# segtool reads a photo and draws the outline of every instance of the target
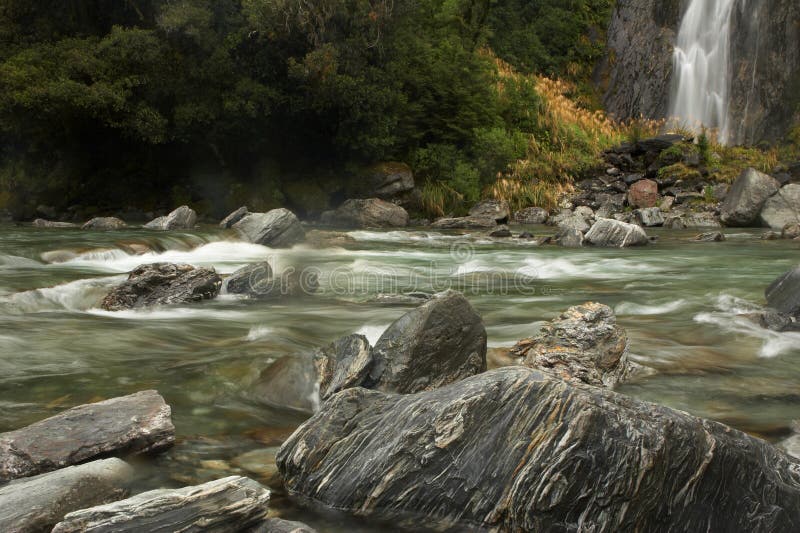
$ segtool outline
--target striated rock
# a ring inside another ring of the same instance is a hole
[[[777,193],[767,199],[762,208],[759,217],[762,225],[769,227],[776,230],[783,230],[786,226],[797,225],[800,223],[800,184],[788,184],[780,189]]]
[[[633,368],[627,356],[628,340],[626,331],[616,324],[616,318],[610,307],[597,303],[589,302],[578,306],[572,307],[544,326],[537,336],[519,341],[511,350],[512,355],[524,358],[526,365],[566,380],[585,383],[590,385],[612,388],[624,381]]]
[[[513,216],[513,221],[519,224],[541,225],[546,223],[549,217],[549,212],[545,209],[538,207],[529,207],[515,212]]]
[[[570,248],[579,248],[583,246],[584,238],[584,233],[576,229],[570,228],[560,232],[557,237],[557,242],[559,246]]]
[[[610,219],[599,219],[588,232],[585,237],[586,242],[593,245],[607,247],[625,247],[646,245],[649,241],[647,234],[640,226]]]
[[[320,349],[315,353],[314,358],[319,383],[319,395],[323,401],[343,389],[362,386],[367,378],[373,363],[372,350],[366,337],[355,334],[341,338],[328,346]]]
[[[406,394],[440,387],[486,370],[486,332],[481,318],[462,294],[452,291],[448,291],[437,295],[428,302],[402,316],[385,331],[373,349],[373,363],[365,386],[383,391]]]
[[[226,533],[232,531],[244,531],[261,523],[267,517],[270,492],[260,484],[248,478],[237,476],[232,476],[199,485],[175,489],[161,489],[142,493],[127,499],[70,513],[53,529],[53,533],[137,533],[145,531],[197,531]]]
[[[731,187],[721,207],[721,221],[728,226],[750,226],[758,223],[758,217],[767,199],[778,191],[780,185],[775,179],[752,168],[747,168],[739,175]]]
[[[635,208],[647,208],[656,207],[659,203],[658,186],[656,182],[648,179],[644,179],[636,182],[628,189],[628,203]]]
[[[250,213],[249,212],[247,206],[242,206],[231,213],[222,220],[219,224],[220,227],[226,229],[232,228],[234,225]]]
[[[126,496],[135,471],[125,462],[115,457],[96,461],[14,481],[0,487],[0,530],[7,533],[49,531],[70,512],[114,501]]]
[[[697,235],[693,240],[697,242],[721,242],[726,240],[725,235],[721,232],[709,232]]]
[[[159,217],[142,226],[147,229],[162,230],[193,229],[197,221],[197,216],[194,210],[185,205],[174,210],[165,216]]]
[[[211,268],[198,268],[184,264],[155,263],[139,266],[130,273],[128,280],[108,293],[101,303],[101,308],[110,311],[117,311],[155,305],[166,305],[196,302],[213,298],[219,293],[222,281],[218,274]]]
[[[316,533],[316,530],[301,522],[284,520],[279,518],[269,518],[247,533]]]
[[[510,213],[510,209],[507,202],[498,200],[486,200],[479,202],[470,209],[469,214],[470,217],[481,218],[489,218],[500,224],[505,224],[509,221]]]
[[[76,407],[21,429],[0,434],[0,481],[29,476],[54,470],[102,456],[140,454],[162,450],[172,445],[175,439],[175,430],[171,420],[171,409],[156,391],[148,390],[125,396]]]
[[[475,528],[507,531],[792,531],[800,521],[800,463],[767,443],[726,426],[599,388],[574,384],[519,366],[490,371],[442,388],[411,395],[384,394],[359,388],[344,390],[322,405],[320,412],[301,426],[282,446],[276,459],[288,493],[334,509],[376,519],[425,521],[426,525],[459,530]]]
[[[96,230],[107,231],[125,229],[128,225],[122,220],[115,217],[96,217],[86,222],[81,229],[86,230]]]
[[[32,226],[38,228],[61,229],[72,228],[76,228],[79,226],[73,223],[52,221],[38,218],[32,222]]]
[[[397,227],[407,227],[409,220],[409,215],[405,209],[392,203],[376,198],[369,199],[353,199],[345,201],[337,210],[324,212],[320,222],[325,224],[349,228],[374,228]]]
[[[233,294],[244,295],[254,297],[267,297],[276,292],[276,284],[278,292],[280,289],[280,282],[276,283],[273,279],[273,272],[269,263],[265,261],[259,263],[248,265],[237,270],[225,279],[222,285],[221,293],[226,294]]]
[[[431,227],[435,229],[484,229],[496,227],[497,223],[493,218],[487,217],[459,217],[457,218],[442,218],[438,219],[431,224]]]
[[[800,265],[783,274],[769,285],[765,292],[766,301],[768,306],[776,310],[789,315],[800,317]]]
[[[305,236],[305,231],[296,216],[286,208],[278,208],[265,213],[251,213],[245,216],[231,227],[252,243],[275,248],[287,248],[302,241]]]
[[[634,211],[634,217],[639,224],[646,227],[652,227],[663,226],[665,219],[659,207],[638,209]]]

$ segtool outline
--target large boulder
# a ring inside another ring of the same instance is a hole
[[[83,230],[93,230],[108,231],[124,229],[128,226],[123,220],[115,217],[95,217],[85,223],[82,227]]]
[[[398,162],[383,162],[374,165],[368,168],[364,176],[364,183],[368,189],[368,196],[386,199],[394,198],[396,196],[414,189],[415,184],[412,170],[407,164]]]
[[[568,248],[579,248],[583,246],[584,238],[584,233],[577,229],[569,228],[559,232],[556,239],[557,245]]]
[[[526,365],[567,380],[611,388],[625,380],[632,370],[632,366],[628,359],[628,339],[625,330],[617,325],[615,315],[609,307],[598,303],[589,302],[578,306],[572,307],[545,325],[535,337],[519,341],[511,350],[511,354],[523,358]]]
[[[35,475],[103,456],[145,453],[162,450],[172,445],[175,439],[175,429],[171,420],[171,409],[156,391],[148,390],[125,396],[76,407],[18,430],[0,434],[0,481]]]
[[[487,335],[481,318],[461,293],[448,291],[437,295],[426,303],[402,316],[385,331],[373,349],[373,362],[367,384],[371,388],[384,391],[406,394],[440,387],[486,370],[486,351]]]
[[[545,224],[549,218],[549,214],[548,210],[538,207],[529,207],[515,212],[513,216],[513,221],[519,224],[527,224],[538,225]]]
[[[768,306],[782,313],[800,318],[800,265],[783,274],[769,285],[765,292],[766,301]]]
[[[70,513],[53,529],[53,533],[137,533],[146,531],[175,532],[201,531],[211,533],[225,533],[233,531],[247,531],[263,522],[267,517],[270,492],[256,481],[240,476],[231,476],[199,485],[175,489],[160,489],[142,493],[127,499]]]
[[[495,219],[491,217],[475,217],[470,216],[466,217],[455,217],[457,218],[446,217],[438,219],[431,224],[431,227],[435,229],[487,229],[496,227],[497,223]]]
[[[625,247],[646,245],[649,241],[647,234],[640,226],[611,219],[599,219],[594,224],[586,235],[585,239],[587,243],[597,246],[608,247]]]
[[[250,213],[231,226],[241,235],[253,243],[275,248],[287,248],[302,241],[305,236],[305,231],[297,217],[290,210],[283,208],[278,208],[265,213]]]
[[[219,224],[220,227],[226,229],[232,228],[234,225],[250,213],[247,206],[242,206],[232,212],[222,220]]]
[[[324,212],[321,221],[325,224],[348,228],[379,228],[406,227],[409,222],[408,212],[401,206],[376,198],[368,199],[351,199],[346,201],[334,211]]]
[[[510,213],[510,209],[507,202],[500,200],[485,200],[479,202],[472,207],[469,212],[469,216],[479,218],[488,218],[492,219],[499,224],[504,224],[509,221]]]
[[[760,220],[763,225],[776,230],[782,230],[787,226],[795,225],[800,223],[800,184],[788,184],[780,189],[778,192],[766,200],[760,214]]]
[[[691,229],[714,228],[721,228],[722,225],[719,219],[714,213],[705,211],[676,211],[668,214],[665,218],[663,226],[669,229]]]
[[[342,338],[327,346],[316,351],[314,357],[319,383],[319,395],[323,401],[341,390],[348,388],[363,386],[368,377],[373,364],[372,348],[365,336],[354,334]]]
[[[628,204],[635,208],[645,208],[656,207],[659,203],[658,185],[654,180],[644,179],[636,182],[628,189]]]
[[[634,210],[634,217],[639,224],[645,227],[652,227],[661,226],[665,223],[665,218],[659,207],[653,207],[649,208],[645,208]]]
[[[222,284],[221,293],[243,295],[253,297],[267,297],[280,290],[280,282],[276,283],[273,277],[273,272],[271,266],[268,262],[264,261],[259,263],[248,265],[237,270],[226,278]]]
[[[728,226],[748,226],[757,224],[759,215],[767,199],[779,190],[780,185],[777,180],[752,168],[747,168],[739,175],[731,187],[721,207],[721,221]]]
[[[162,230],[193,229],[197,221],[197,216],[194,210],[185,205],[177,208],[165,216],[159,217],[151,221],[143,226],[147,229]]]
[[[156,305],[191,303],[213,298],[219,293],[222,281],[214,269],[198,268],[185,264],[156,263],[139,266],[130,273],[127,281],[110,291],[101,302],[101,308],[110,311],[116,311]]]
[[[13,481],[0,487],[0,530],[7,533],[51,531],[53,527],[69,513],[90,507],[115,501],[126,496],[134,478],[134,469],[122,460],[115,458],[109,458],[69,467],[56,471]]]
[[[303,354],[280,357],[263,370],[251,387],[248,394],[254,401],[276,409],[301,413],[313,413],[319,405],[319,395],[317,391],[319,379],[313,358]]]
[[[768,443],[718,423],[593,387],[577,385],[516,365],[487,372],[445,387],[412,395],[387,394],[360,388],[348,389],[334,396],[283,444],[276,459],[288,493],[333,509],[376,519],[399,520],[409,517],[438,528],[518,531],[794,531],[800,520],[800,463]]]

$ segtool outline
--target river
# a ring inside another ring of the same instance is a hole
[[[248,392],[260,371],[276,358],[289,354],[304,354],[343,335],[360,331],[372,341],[408,307],[380,305],[373,300],[379,292],[432,291],[452,287],[463,291],[485,320],[490,349],[500,350],[536,333],[541,324],[570,306],[590,300],[611,305],[629,335],[632,358],[659,371],[656,375],[621,387],[620,392],[713,419],[771,440],[781,437],[800,412],[800,334],[767,332],[738,316],[763,303],[763,290],[773,279],[798,263],[800,242],[760,240],[760,230],[728,230],[726,243],[688,243],[693,232],[648,230],[659,237],[659,244],[639,249],[566,249],[553,246],[537,247],[517,239],[491,240],[479,235],[452,235],[421,230],[348,233],[357,242],[349,248],[274,250],[238,241],[234,235],[210,226],[187,232],[44,230],[0,224],[0,432],[19,428],[75,405],[148,389],[157,389],[171,406],[179,443],[165,454],[139,463],[141,489],[201,482],[237,472],[274,485],[270,461],[283,437],[304,420],[301,414],[260,405]],[[97,308],[101,296],[137,264],[165,261],[215,267],[222,274],[267,258],[278,269],[294,264],[318,269],[320,292],[281,301],[249,301],[226,296],[200,305],[108,313]],[[276,492],[270,507],[285,517],[301,519],[323,531],[385,531],[385,526],[348,521],[336,515],[310,515]],[[145,245],[154,251],[135,256],[130,244]],[[529,228],[540,235],[552,228]]]

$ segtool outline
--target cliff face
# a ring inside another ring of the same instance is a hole
[[[732,143],[754,143],[764,140],[779,140],[799,120],[798,109],[800,105],[800,4],[795,0],[738,0],[732,19],[731,46],[731,93],[730,112],[732,127]],[[673,49],[682,16],[690,0],[618,0],[608,31],[608,54],[598,73],[598,82],[603,90],[606,109],[617,118],[626,119],[642,115],[651,118],[664,118],[668,111],[672,86]]]

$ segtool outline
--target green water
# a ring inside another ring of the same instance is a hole
[[[141,487],[181,486],[241,472],[275,488],[272,508],[276,514],[305,520],[321,530],[385,530],[385,525],[349,522],[338,516],[308,514],[281,495],[272,475],[272,457],[283,437],[304,420],[304,415],[261,405],[248,394],[260,371],[276,358],[289,354],[304,354],[343,335],[360,331],[374,342],[383,330],[408,308],[383,306],[372,301],[378,292],[428,291],[456,288],[464,291],[486,322],[490,348],[500,349],[537,332],[540,325],[571,305],[591,300],[611,305],[629,335],[632,357],[659,371],[656,375],[622,387],[621,392],[711,418],[769,439],[778,439],[800,415],[800,334],[768,332],[737,316],[763,303],[763,289],[777,276],[800,262],[800,244],[790,241],[761,241],[758,232],[728,230],[728,242],[699,244],[687,242],[692,233],[650,231],[660,237],[659,244],[641,249],[571,249],[432,232],[350,232],[357,242],[355,249],[314,249],[304,246],[278,251],[237,241],[235,236],[210,227],[191,233],[154,233],[141,230],[109,233],[0,226],[0,432],[18,428],[75,405],[146,389],[157,389],[171,405],[179,443],[157,459],[140,461]],[[227,297],[200,304],[132,312],[107,313],[96,309],[100,298],[136,264],[159,261],[184,262],[229,273],[244,264],[269,259],[277,270],[294,265],[319,269],[320,293],[277,302],[243,300]],[[41,255],[56,250],[71,251],[65,262],[47,264]],[[155,251],[134,256],[130,243],[144,244]]]

